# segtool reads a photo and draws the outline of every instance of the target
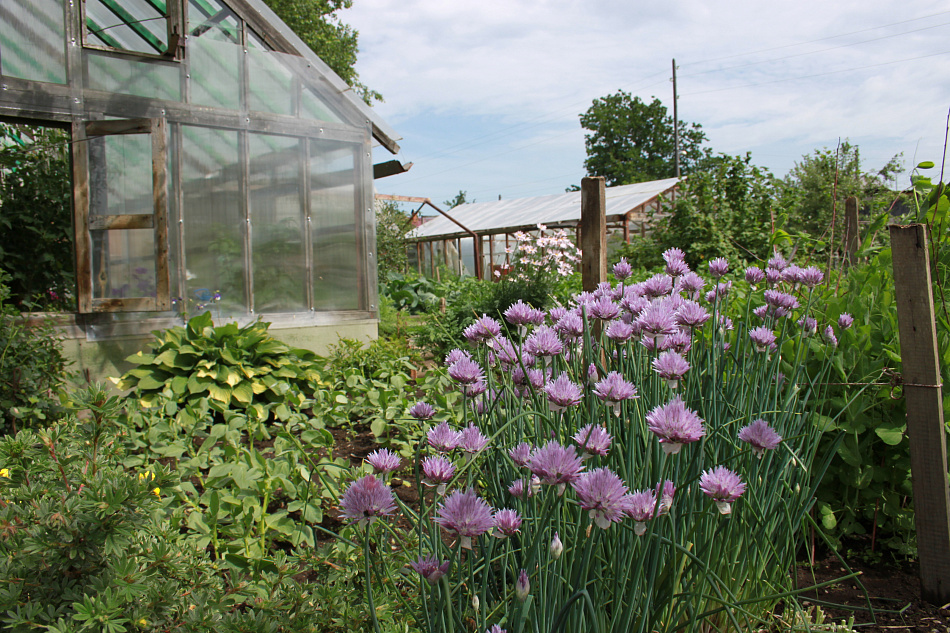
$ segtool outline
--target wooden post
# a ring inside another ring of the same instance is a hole
[[[845,211],[845,221],[844,244],[846,261],[850,265],[854,265],[857,251],[860,246],[860,235],[857,200],[854,196],[846,198]]]
[[[607,278],[606,241],[605,179],[601,177],[583,177],[581,185],[581,242],[580,247],[582,251],[582,287],[584,291],[592,291]]]
[[[926,226],[920,223],[907,226],[890,225],[899,335],[901,350],[903,385],[907,410],[907,432],[909,438],[919,562],[923,599],[935,605],[950,603],[950,490],[948,486],[947,452],[933,301]]]
[[[625,214],[623,222],[623,238],[625,244],[630,244],[630,237],[629,222],[630,224],[629,214]]]

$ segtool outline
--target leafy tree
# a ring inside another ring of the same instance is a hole
[[[787,227],[789,231],[812,241],[811,245],[816,253],[827,252],[826,240],[830,239],[833,214],[837,213],[835,237],[842,235],[843,217],[846,197],[854,196],[858,198],[860,208],[870,210],[872,214],[890,205],[897,194],[886,185],[902,171],[899,154],[877,171],[867,171],[863,168],[858,146],[845,141],[837,151],[827,148],[816,150],[811,154],[803,156],[780,183],[779,192],[780,205],[788,215]]]
[[[382,95],[378,92],[370,89],[360,82],[355,67],[358,49],[358,32],[348,25],[341,22],[337,12],[352,6],[352,0],[265,0],[266,4],[338,75],[357,91],[363,100],[369,103],[382,100]]]
[[[656,219],[653,232],[645,239],[639,239],[622,248],[619,254],[628,258],[633,265],[648,268],[662,264],[661,253],[668,248],[677,247],[684,251],[687,263],[695,269],[715,257],[725,257],[733,262],[765,259],[769,252],[770,224],[774,194],[773,177],[767,170],[751,164],[751,156],[731,156],[723,154],[706,161],[705,168],[690,175],[682,187],[672,208]]]
[[[9,287],[12,300],[21,310],[42,309],[71,309],[74,290],[74,264],[70,184],[71,178],[68,156],[68,134],[62,130],[0,124],[0,243],[0,268],[10,274]]]
[[[612,186],[675,177],[675,151],[673,119],[659,100],[654,97],[652,102],[648,103],[623,91],[597,99],[585,114],[580,115],[581,126],[592,133],[584,135],[587,155],[585,167],[590,176],[604,176],[607,186]],[[691,173],[710,157],[712,151],[701,146],[707,137],[698,123],[689,124],[679,121],[681,175]]]
[[[394,201],[379,201],[376,206],[376,231],[378,276],[382,280],[390,273],[401,273],[405,271],[408,265],[405,236],[410,227],[407,216]]]
[[[451,209],[455,207],[464,204],[473,203],[476,201],[474,199],[470,201],[467,198],[467,192],[460,190],[458,194],[453,198],[449,200],[444,201],[443,204],[446,209]]]

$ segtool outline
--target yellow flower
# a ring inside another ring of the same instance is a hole
[[[147,479],[153,480],[155,479],[155,475],[149,471],[145,471],[144,473],[141,473],[138,475],[139,481]]]
[[[6,478],[10,478],[10,473],[9,469],[5,468],[1,468],[3,469],[0,469],[0,477]]]
[[[140,618],[137,622],[140,626],[145,627],[149,624],[145,618]]]
[[[153,495],[154,493],[156,497],[160,497],[160,489],[161,488],[157,487],[153,489]]]

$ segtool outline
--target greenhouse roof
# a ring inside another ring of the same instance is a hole
[[[425,240],[470,235],[459,228],[459,224],[479,234],[495,234],[534,229],[539,223],[551,228],[576,225],[581,220],[581,191],[574,191],[565,193],[538,197],[465,204],[453,208],[447,213],[459,223],[457,224],[445,217],[437,217],[412,230],[407,237]],[[638,209],[674,188],[680,181],[676,178],[665,179],[606,188],[606,214],[608,223],[620,221],[629,213]]]

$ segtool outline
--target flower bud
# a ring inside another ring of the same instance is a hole
[[[522,569],[518,577],[515,588],[516,597],[517,597],[519,601],[524,602],[527,598],[530,591],[530,584],[526,570]]]
[[[559,538],[559,534],[556,532],[550,544],[549,548],[549,552],[552,559],[556,560],[562,555],[563,551],[563,544]]]
[[[477,594],[472,596],[472,605],[474,610],[477,611],[479,610],[480,602],[478,595]]]

